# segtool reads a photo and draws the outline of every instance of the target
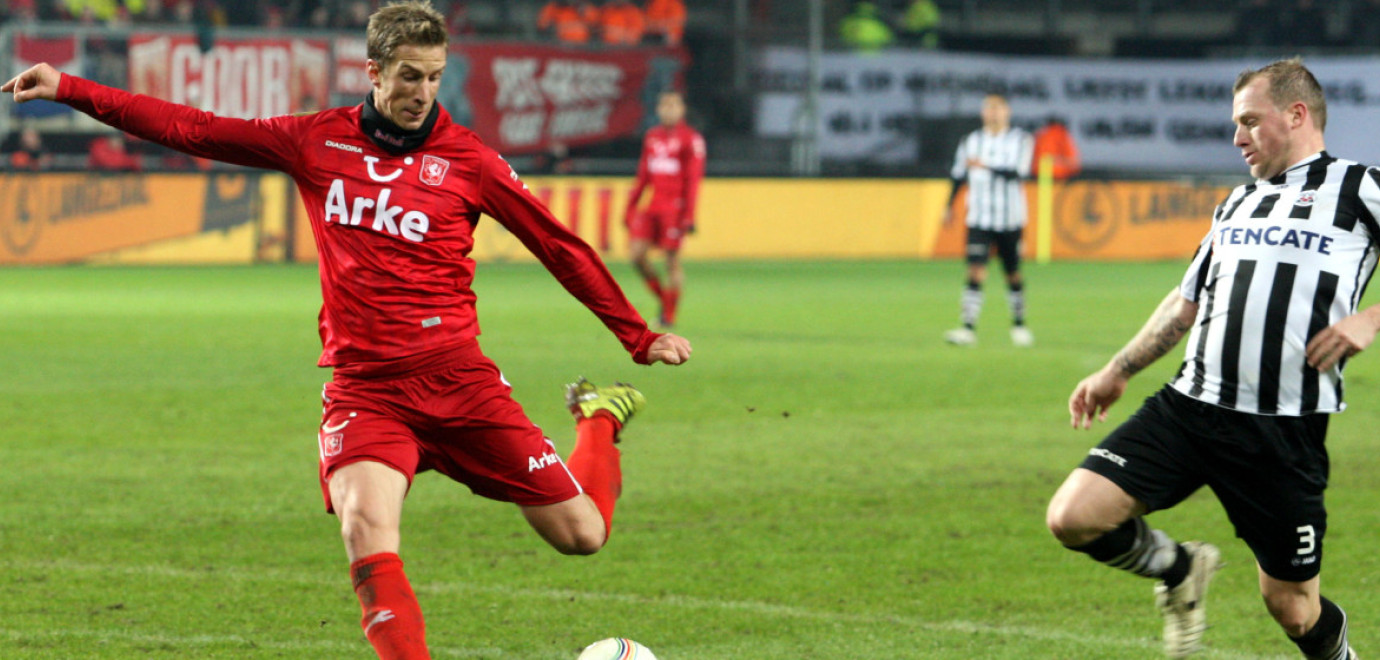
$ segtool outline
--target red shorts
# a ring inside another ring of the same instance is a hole
[[[443,359],[429,369],[392,378],[355,378],[338,373],[323,387],[324,413],[318,434],[320,450],[320,482],[328,513],[333,511],[328,482],[334,470],[357,461],[378,461],[405,474],[410,484],[416,473],[433,469],[467,486],[478,496],[530,506],[554,504],[574,498],[583,491],[541,430],[527,418],[495,364],[481,353],[475,341],[446,352]]]
[[[666,251],[675,251],[679,249],[685,232],[680,224],[680,213],[678,209],[664,209],[648,208],[635,214],[629,226],[629,239],[647,241]]]

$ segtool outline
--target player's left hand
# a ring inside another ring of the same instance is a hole
[[[690,357],[692,351],[690,343],[687,339],[671,333],[667,333],[658,337],[650,346],[647,353],[648,363],[655,363],[659,362],[672,365],[678,365],[687,361]]]
[[[1306,358],[1308,365],[1319,371],[1327,371],[1344,359],[1365,350],[1373,341],[1377,333],[1377,323],[1369,309],[1357,314],[1349,316],[1319,332],[1309,342],[1306,348]]]
[[[55,100],[60,82],[61,73],[46,63],[41,63],[32,67],[0,86],[0,92],[12,93],[15,103],[22,103],[33,100]]]

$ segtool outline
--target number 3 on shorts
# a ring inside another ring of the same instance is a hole
[[[1300,548],[1296,551],[1298,555],[1306,555],[1310,554],[1315,550],[1316,542],[1316,533],[1313,525],[1306,525],[1295,528],[1299,535]]]

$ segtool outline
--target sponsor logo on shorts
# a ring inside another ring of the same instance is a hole
[[[1125,458],[1100,447],[1089,449],[1089,455],[1101,457],[1114,463],[1121,467],[1125,467],[1127,461]]]
[[[558,455],[552,452],[548,452],[539,457],[529,457],[529,473],[554,465],[558,464],[560,460]]]

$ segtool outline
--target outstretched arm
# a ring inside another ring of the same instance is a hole
[[[108,125],[144,139],[196,156],[247,166],[289,171],[296,159],[297,147],[293,133],[296,125],[311,118],[281,117],[270,119],[245,120],[218,116],[199,109],[109,87],[74,76],[66,75],[46,64],[38,64],[0,86],[0,91],[13,93],[17,103],[41,99],[64,103]]]
[[[1082,380],[1076,387],[1068,401],[1072,427],[1088,429],[1094,420],[1105,421],[1108,409],[1121,397],[1130,378],[1174,348],[1191,327],[1198,310],[1197,303],[1186,299],[1176,287],[1161,303],[1138,333],[1100,370]]]

